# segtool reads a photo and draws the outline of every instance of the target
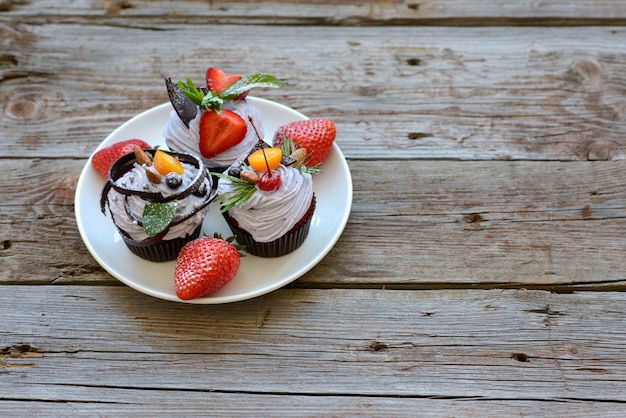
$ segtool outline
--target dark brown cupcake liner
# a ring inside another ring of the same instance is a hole
[[[200,223],[196,229],[191,234],[181,237],[169,240],[165,240],[161,239],[155,242],[152,237],[144,241],[137,241],[132,239],[122,231],[118,229],[126,245],[132,253],[146,260],[154,262],[162,262],[174,260],[177,258],[180,251],[185,244],[199,237],[201,231],[202,223]]]
[[[238,244],[245,245],[245,252],[256,256],[269,258],[278,257],[291,253],[302,245],[308,235],[312,218],[316,205],[316,198],[314,194],[308,210],[302,218],[296,224],[294,228],[281,237],[271,242],[259,242],[255,241],[250,233],[239,227],[237,221],[225,212],[222,213],[229,227],[234,235],[236,235]]]

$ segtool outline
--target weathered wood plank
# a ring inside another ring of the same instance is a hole
[[[287,395],[278,404],[305,396],[348,397],[344,407],[354,411],[364,406],[355,397],[377,406],[374,396],[385,400],[377,407],[404,408],[415,406],[415,402],[388,403],[390,398],[481,400],[515,408],[530,408],[529,416],[548,408],[571,410],[567,402],[578,402],[586,411],[618,411],[626,401],[626,366],[621,355],[626,338],[622,325],[626,316],[626,294],[586,292],[566,295],[524,290],[460,291],[322,290],[283,289],[262,297],[239,303],[217,306],[181,305],[150,298],[125,287],[36,286],[5,286],[0,296],[3,321],[1,338],[2,400],[37,402],[69,401],[75,406],[92,401],[137,408],[164,391],[184,391],[189,399],[217,394]],[[418,403],[434,413],[443,405],[435,401],[431,407]]]
[[[354,201],[349,223],[337,245],[318,266],[295,283],[307,287],[332,286],[444,287],[473,286],[496,287],[529,286],[565,291],[592,286],[608,289],[624,286],[623,254],[626,249],[626,191],[623,186],[626,170],[624,162],[509,162],[409,161],[395,162],[356,160],[349,162],[354,182]],[[75,224],[73,202],[75,184],[85,160],[47,160],[9,159],[2,162],[4,171],[16,173],[3,188],[3,200],[0,204],[0,241],[11,246],[0,251],[0,283],[117,283],[95,263],[82,243]]]
[[[626,415],[625,309],[626,169],[623,162],[573,161],[626,159],[626,4],[622,1],[389,0],[181,1],[0,0],[0,321],[0,409],[2,416],[161,415],[382,416],[521,416],[621,417]],[[147,297],[117,282],[95,263],[80,239],[73,214],[75,183],[86,158],[107,134],[129,118],[167,99],[161,75],[199,79],[209,64],[240,73],[262,71],[278,75],[289,83],[287,89],[254,92],[314,116],[331,117],[340,129],[337,141],[348,158],[354,181],[354,206],[345,233],[323,262],[290,286],[252,300],[220,306],[181,305]]]
[[[0,406],[4,418],[51,416],[128,416],[143,417],[168,416],[204,417],[211,416],[247,417],[259,415],[277,417],[328,417],[347,416],[370,417],[402,417],[413,416],[419,412],[419,417],[451,417],[456,416],[471,417],[536,416],[552,416],[556,413],[572,418],[623,418],[626,409],[620,402],[612,403],[583,402],[568,400],[549,401],[533,400],[406,398],[400,397],[337,396],[280,394],[222,393],[214,391],[140,390],[107,388],[104,394],[100,387],[82,388],[86,401],[3,401],[0,397]],[[38,385],[40,392],[59,390],[53,386],[52,390],[45,385]],[[72,388],[72,393],[78,392],[81,388]],[[22,388],[27,394],[32,387]],[[95,401],[104,397],[109,401]]]
[[[295,24],[338,24],[342,25],[391,24],[427,24],[431,23],[463,25],[493,23],[506,24],[548,22],[553,25],[566,24],[588,24],[604,20],[614,20],[626,17],[626,5],[618,0],[598,0],[591,2],[583,0],[565,1],[561,0],[542,2],[527,0],[512,2],[501,0],[468,1],[462,0],[432,0],[428,1],[392,0],[336,1],[332,0],[230,1],[202,1],[198,0],[170,1],[136,0],[132,1],[42,0],[35,2],[21,2],[8,0],[0,11],[11,17],[40,16],[54,16],[55,21],[64,16],[123,16],[132,17],[157,16],[163,20],[188,19],[193,17],[212,18],[218,22],[237,22],[243,24],[256,23],[291,22]]]
[[[334,28],[275,26],[206,26],[201,32],[193,25],[161,25],[158,30],[138,27],[51,24],[35,25],[7,22],[0,24],[0,31],[9,44],[0,45],[0,101],[6,103],[0,115],[0,157],[88,156],[98,143],[123,122],[146,109],[168,100],[161,76],[166,73],[176,79],[190,76],[201,81],[204,69],[211,64],[235,72],[269,72],[287,80],[290,86],[280,90],[257,90],[257,95],[286,104],[310,116],[330,117],[338,124],[338,143],[349,158],[510,159],[573,160],[626,158],[626,135],[625,114],[626,32],[620,28],[439,28],[388,27],[384,28]]]

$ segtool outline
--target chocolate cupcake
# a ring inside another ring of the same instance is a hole
[[[258,242],[251,233],[240,227],[238,221],[229,215],[228,211],[222,213],[231,231],[237,238],[238,243],[245,246],[245,251],[253,255],[269,258],[282,256],[291,253],[302,245],[307,237],[309,232],[312,217],[315,210],[316,200],[314,194],[308,209],[301,219],[286,233],[280,237],[268,242]]]
[[[190,79],[175,83],[169,78],[165,79],[168,95],[173,108],[163,131],[165,142],[169,149],[197,155],[202,159],[206,167],[215,172],[221,172],[252,150],[257,141],[255,129],[263,136],[263,126],[261,113],[247,98],[249,90],[255,87],[282,87],[284,83],[273,76],[262,74],[256,74],[241,76],[234,75],[226,76],[220,69],[210,68],[206,72],[206,86],[196,88]]]
[[[283,157],[283,150],[276,148],[262,148],[252,153],[244,161],[234,165],[224,173],[220,174],[217,188],[218,198],[224,218],[235,235],[239,244],[245,245],[245,252],[262,257],[278,257],[291,253],[302,245],[308,235],[316,204],[316,199],[313,191],[312,174],[320,171],[316,169],[310,170],[302,162],[306,152],[301,159]]]
[[[119,158],[110,168],[108,178],[101,195],[101,211],[106,214],[107,205],[113,222],[130,251],[146,260],[158,262],[174,260],[184,244],[198,237],[210,202],[216,197],[212,189],[212,180],[201,159],[189,154],[158,150],[147,150],[143,151],[136,149],[134,153],[127,154]]]

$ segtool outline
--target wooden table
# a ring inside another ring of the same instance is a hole
[[[488,0],[234,1],[1,0],[0,15],[0,416],[254,415],[269,416],[624,416],[626,412],[626,51],[626,3],[621,0],[529,1]],[[330,253],[313,269],[287,287],[244,302],[201,306],[170,302],[147,296],[120,283],[96,263],[79,236],[73,208],[76,182],[90,154],[110,132],[128,119],[167,100],[161,75],[201,77],[208,65],[238,73],[267,72],[287,80],[288,88],[254,92],[313,117],[330,117],[338,126],[337,142],[350,166],[354,188],[352,211],[344,233]]]

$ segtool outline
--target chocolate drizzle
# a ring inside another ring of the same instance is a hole
[[[170,228],[186,221],[209,204],[212,199],[208,199],[203,205],[199,207],[193,212],[171,223],[168,227],[158,234],[147,238],[141,241],[133,239],[127,232],[119,228],[118,230],[125,240],[135,246],[142,247],[147,247],[152,245],[157,244],[166,236]]]
[[[109,171],[109,178],[102,191],[100,202],[102,212],[105,213],[108,200],[108,194],[112,188],[122,194],[127,215],[141,225],[141,220],[133,216],[128,206],[127,200],[130,196],[134,196],[148,200],[160,202],[165,202],[177,199],[183,199],[192,194],[207,180],[209,184],[207,188],[212,189],[212,179],[201,160],[189,154],[167,151],[170,154],[176,157],[182,162],[190,164],[199,170],[190,185],[183,190],[170,196],[164,197],[161,193],[149,192],[128,189],[117,184],[116,181],[123,177],[129,171],[133,168],[136,161],[134,153],[130,153],[123,156],[114,162]],[[186,221],[192,217],[199,211],[203,209],[215,199],[217,193],[213,192],[199,205],[192,211],[185,216],[177,219],[169,224],[167,228],[158,234],[140,241],[132,239],[129,234],[119,228],[118,230],[126,242],[138,247],[147,247],[159,243],[167,234],[170,228]],[[156,150],[145,150],[149,152]],[[114,218],[113,212],[111,215]]]
[[[199,159],[189,154],[169,151],[166,151],[171,155],[176,157],[182,162],[192,165],[198,169],[195,177],[188,187],[178,192],[165,196],[160,192],[153,192],[134,190],[123,187],[115,182],[122,177],[133,168],[136,161],[135,153],[130,153],[121,157],[111,165],[107,182],[104,187],[101,195],[100,206],[103,213],[105,213],[108,194],[111,188],[123,195],[127,196],[134,195],[146,200],[164,203],[170,201],[183,199],[196,191],[208,176],[203,162]],[[153,152],[157,150],[145,150],[148,152]]]

